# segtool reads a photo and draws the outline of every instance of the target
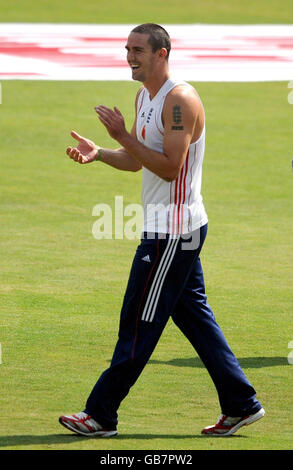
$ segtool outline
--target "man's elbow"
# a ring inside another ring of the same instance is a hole
[[[171,177],[167,176],[162,178],[164,181],[165,179],[165,181],[170,183],[171,182],[177,179],[177,177]]]
[[[139,165],[134,165],[131,167],[131,171],[133,172],[137,172],[141,170],[142,169],[142,165],[141,165],[137,164]]]
[[[171,182],[176,180],[177,179],[180,172],[181,168],[175,167],[174,168],[170,168],[167,173],[163,176],[163,179],[168,182]]]

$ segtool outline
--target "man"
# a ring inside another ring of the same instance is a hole
[[[204,280],[199,255],[206,236],[208,220],[201,197],[201,176],[205,139],[205,117],[202,103],[194,88],[184,82],[174,82],[169,75],[168,59],[171,47],[169,35],[160,25],[144,24],[133,29],[128,38],[126,47],[128,63],[132,70],[132,78],[144,83],[136,98],[136,118],[130,134],[126,131],[123,116],[116,107],[112,110],[102,105],[95,108],[99,118],[111,137],[122,146],[115,150],[102,148],[72,131],[72,135],[78,142],[78,147],[67,147],[67,153],[74,161],[84,164],[98,160],[118,169],[130,171],[143,170],[142,196],[144,211],[144,225],[142,239],[134,258],[121,312],[119,336],[110,366],[100,377],[87,400],[84,411],[73,415],[59,417],[60,424],[81,435],[110,437],[117,434],[118,408],[139,376],[151,355],[170,316],[192,344],[205,365],[217,389],[222,414],[216,424],[203,429],[203,434],[229,436],[241,427],[260,419],[265,413],[255,396],[255,390],[246,378],[215,320],[205,294]]]

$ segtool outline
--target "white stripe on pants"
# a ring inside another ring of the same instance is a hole
[[[162,257],[155,276],[152,283],[145,305],[142,316],[142,320],[145,321],[152,322],[154,318],[155,313],[165,278],[167,274],[169,268],[174,257],[178,243],[180,239],[180,235],[176,238],[169,238],[165,251]]]

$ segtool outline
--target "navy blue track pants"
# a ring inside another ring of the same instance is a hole
[[[159,339],[170,316],[178,327],[188,339],[205,365],[216,387],[222,413],[231,416],[243,416],[257,411],[262,407],[255,397],[256,392],[245,376],[237,360],[230,349],[209,305],[206,298],[203,273],[199,255],[207,233],[207,224],[197,231],[198,243],[191,242],[188,250],[188,242],[180,236],[173,238],[167,235],[163,238],[158,234],[145,234],[135,254],[121,311],[119,335],[110,366],[100,377],[87,400],[85,411],[107,429],[115,429],[118,422],[117,411],[121,402],[126,396],[147,363]]]

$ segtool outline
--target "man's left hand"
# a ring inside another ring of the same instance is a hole
[[[113,110],[102,105],[98,105],[100,106],[95,107],[95,111],[96,111],[100,120],[106,128],[110,136],[114,139],[119,142],[122,137],[128,134],[127,133],[123,116],[119,109],[115,106]]]

